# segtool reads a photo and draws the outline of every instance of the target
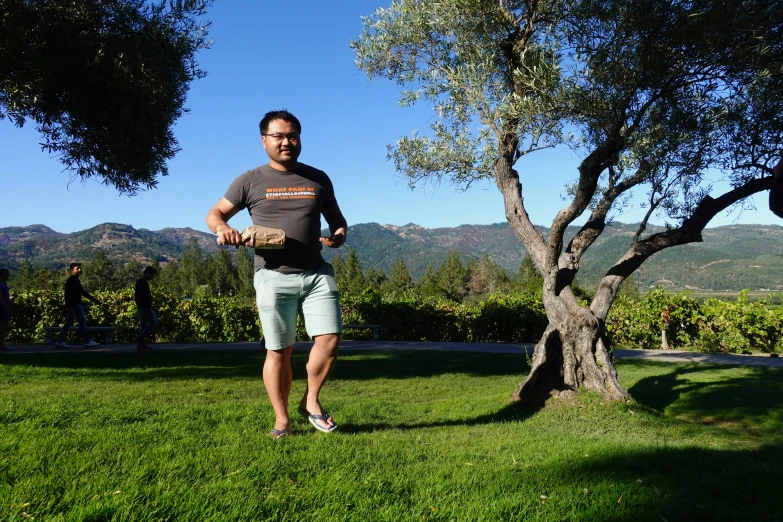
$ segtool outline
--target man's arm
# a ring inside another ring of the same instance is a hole
[[[331,236],[319,238],[319,241],[326,246],[333,248],[337,248],[343,245],[346,241],[348,226],[346,221],[338,205],[336,204],[333,206],[322,210],[322,214],[328,223]]]
[[[206,223],[209,229],[217,235],[217,243],[221,245],[240,245],[242,240],[240,232],[228,225],[228,221],[240,210],[236,206],[224,197],[218,201],[208,213],[206,217]]]
[[[103,303],[101,302],[84,289],[79,280],[77,278],[77,280],[81,294],[92,302],[99,305],[103,305]]]

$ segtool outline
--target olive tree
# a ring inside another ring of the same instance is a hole
[[[190,82],[205,75],[194,60],[197,50],[210,46],[207,37],[208,24],[199,21],[212,0],[165,0],[158,2],[138,0],[0,0],[0,119],[8,118],[20,128],[28,120],[34,121],[43,138],[42,149],[59,158],[74,180],[94,178],[131,196],[141,189],[155,187],[158,177],[167,175],[166,162],[180,150],[172,131],[175,121],[186,111],[184,105]]]
[[[535,350],[531,372],[513,396],[570,393],[579,388],[598,391],[609,399],[626,400],[629,394],[619,385],[603,323],[621,285],[647,258],[663,249],[701,240],[701,232],[714,215],[737,206],[748,206],[747,197],[772,187],[771,168],[781,147],[781,92],[780,86],[783,4],[777,1],[709,0],[398,0],[364,19],[365,29],[352,45],[360,68],[371,78],[386,78],[401,85],[401,104],[430,103],[435,112],[429,131],[402,138],[389,147],[389,157],[410,183],[445,181],[465,186],[484,178],[494,180],[503,196],[506,217],[543,279],[543,298],[549,323]],[[581,159],[573,182],[566,187],[567,204],[555,214],[547,237],[536,230],[525,207],[524,179],[541,173],[522,170],[522,157],[557,146],[573,148]],[[633,196],[646,200],[647,211],[623,256],[605,270],[592,303],[581,304],[571,289],[583,255]],[[709,173],[721,172],[729,182],[727,191],[714,195]],[[664,216],[668,224],[662,233],[645,233],[652,216]],[[576,235],[566,242],[565,228],[587,215]]]

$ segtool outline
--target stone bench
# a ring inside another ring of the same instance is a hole
[[[343,329],[372,329],[372,340],[376,341],[379,340],[379,333],[380,325],[362,324],[344,324]]]
[[[114,335],[116,328],[113,326],[87,326],[86,328],[88,332],[94,331],[99,332],[105,332],[105,344],[112,344]],[[54,342],[54,337],[58,334],[62,327],[60,326],[52,326],[48,327],[44,327],[45,337],[45,344],[51,344]],[[69,331],[79,331],[79,326],[77,323],[71,326]]]

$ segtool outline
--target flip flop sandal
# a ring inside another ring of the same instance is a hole
[[[273,429],[267,434],[275,440],[278,440],[285,437],[289,435],[289,434],[288,430],[284,429],[279,430],[277,429]]]
[[[335,423],[330,427],[325,427],[318,423],[320,422],[326,424],[331,417],[324,412],[324,415],[308,415],[308,419],[311,424],[319,431],[326,433],[330,433],[336,430],[338,427]]]
[[[311,415],[308,410],[300,405],[298,408],[298,411],[301,415],[309,420],[309,417],[311,417]],[[332,416],[322,410],[323,416],[325,417],[327,422],[330,421],[334,422]]]

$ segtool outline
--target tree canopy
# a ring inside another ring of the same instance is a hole
[[[60,160],[74,179],[95,179],[129,195],[156,185],[158,177],[168,175],[166,162],[180,150],[173,132],[173,124],[187,110],[184,106],[190,82],[206,74],[196,66],[196,52],[210,45],[207,37],[208,23],[199,21],[212,0],[166,0],[159,2],[140,0],[0,0],[0,119],[8,118],[19,127],[32,120],[43,137],[43,149]]]
[[[353,44],[359,67],[371,78],[384,77],[401,85],[401,104],[430,103],[436,111],[429,131],[405,137],[389,147],[389,157],[412,184],[434,179],[467,185],[485,177],[495,181],[504,198],[506,216],[543,278],[543,297],[550,325],[540,342],[526,385],[545,391],[590,388],[614,398],[628,397],[617,381],[601,326],[623,280],[653,254],[669,247],[701,240],[701,232],[713,216],[772,186],[771,170],[783,146],[781,73],[783,69],[783,4],[775,0],[579,0],[398,0],[365,19],[365,30]],[[524,205],[523,179],[539,173],[522,171],[518,160],[543,148],[569,146],[582,158],[568,191],[569,201],[554,217],[547,238],[535,229]],[[571,288],[583,255],[632,196],[645,198],[648,211],[625,252],[605,273],[589,307],[580,306]],[[714,195],[709,172],[720,172],[730,182],[728,191]],[[645,235],[648,222],[655,214],[665,217],[670,225],[662,232]],[[588,217],[578,233],[564,245],[565,228],[586,213]]]

